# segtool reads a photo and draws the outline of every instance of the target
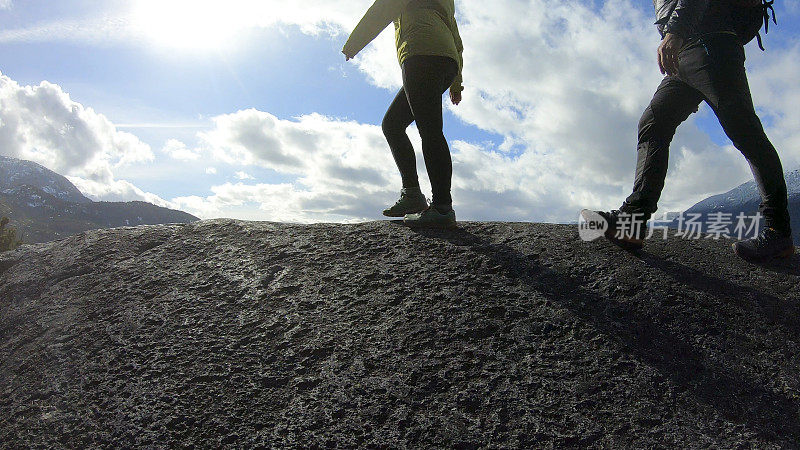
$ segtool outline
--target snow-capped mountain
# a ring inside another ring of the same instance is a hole
[[[754,204],[756,209],[761,200],[757,187],[754,181],[750,181],[739,186],[725,193],[710,197],[696,204],[688,211],[695,212],[711,212],[720,211],[727,212],[731,208],[737,208],[741,205],[751,208]],[[785,174],[789,197],[791,202],[792,197],[798,198],[800,195],[800,170],[796,170]]]
[[[701,214],[703,219],[707,221],[709,214],[716,213],[729,213],[736,217],[739,213],[752,214],[758,210],[761,199],[758,189],[754,181],[749,181],[727,192],[710,197],[696,204],[686,211],[683,215],[694,214]],[[792,227],[796,243],[800,241],[800,170],[785,173],[789,202],[789,209],[792,220]]]
[[[169,209],[143,202],[94,202],[87,198],[66,178],[33,162],[0,156],[0,216],[9,217],[12,225],[25,243],[45,242],[92,229],[173,223],[187,223],[197,221],[196,217],[184,212]]]
[[[0,192],[13,195],[13,191],[23,186],[35,186],[51,196],[64,201],[83,204],[92,203],[90,199],[86,198],[68,179],[36,163],[5,156],[0,156]]]

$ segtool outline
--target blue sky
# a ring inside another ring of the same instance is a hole
[[[263,1],[113,1],[102,3],[70,0],[54,2],[15,0],[0,11],[0,71],[19,93],[48,81],[55,88],[25,93],[50,106],[49,95],[93,112],[64,118],[66,122],[86,120],[92,135],[54,136],[42,133],[41,109],[31,110],[18,98],[3,105],[21,125],[7,154],[32,159],[67,175],[95,200],[145,199],[207,217],[227,216],[251,219],[311,221],[345,221],[375,219],[381,205],[392,201],[400,186],[378,126],[398,87],[399,73],[388,32],[354,62],[346,63],[339,52],[347,34],[371,1],[318,0],[300,5]],[[457,1],[465,46],[465,102],[460,108],[446,107],[445,132],[452,144],[456,167],[455,202],[464,219],[569,220],[579,206],[615,208],[630,188],[634,158],[636,121],[660,78],[653,57],[658,40],[647,1],[565,2],[508,0],[496,2],[491,8]],[[776,3],[780,23],[766,36],[767,53],[748,45],[750,76],[766,73],[753,89],[768,127],[777,135],[788,170],[800,164],[796,113],[788,102],[798,91],[795,68],[800,17],[797,0]],[[749,179],[745,163],[730,146],[707,108],[682,128],[673,150],[672,187],[665,192],[665,207],[676,210]],[[313,153],[304,164],[282,164],[287,155],[302,157],[305,150]],[[264,141],[236,141],[246,128]],[[342,173],[364,174],[365,179],[331,179]],[[185,148],[184,157],[168,149]],[[604,59],[598,49],[614,54]],[[98,124],[105,118],[113,129]],[[706,174],[710,163],[717,174]]]

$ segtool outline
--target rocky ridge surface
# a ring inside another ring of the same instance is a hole
[[[735,259],[726,241],[656,240],[638,254],[626,253],[604,242],[582,243],[573,226],[518,223],[465,223],[453,231],[416,231],[388,222],[347,225],[291,225],[220,220],[185,224],[94,231],[0,255],[0,447],[98,446],[123,447],[343,447],[422,448],[584,447],[797,448],[800,437],[800,260],[756,267]]]

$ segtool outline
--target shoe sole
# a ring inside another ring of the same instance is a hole
[[[402,214],[394,215],[385,211],[382,212],[382,215],[386,217],[395,218],[402,218],[406,216],[404,215],[411,214],[416,214],[422,212],[425,208],[422,209],[413,211],[411,211]]]
[[[776,255],[769,257],[755,258],[744,255],[739,251],[737,245],[732,243],[732,248],[735,254],[742,259],[748,262],[766,262],[774,259],[785,260],[792,258],[796,253],[796,248],[793,246]]]
[[[419,224],[421,223],[408,222],[404,221],[404,225],[410,228],[427,228],[446,229],[450,229],[457,228],[457,223],[439,224],[433,223]]]
[[[606,239],[619,246],[625,249],[636,250],[642,249],[644,245],[645,241],[644,239],[635,238],[631,236],[625,236],[622,238],[615,237],[617,236],[617,231],[613,230],[608,230],[605,234]]]

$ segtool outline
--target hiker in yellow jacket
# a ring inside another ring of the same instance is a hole
[[[377,0],[370,8],[350,36],[342,51],[349,61],[393,21],[394,23],[398,57],[402,70],[403,86],[389,108],[383,120],[382,127],[404,183],[400,198],[395,205],[382,212],[389,217],[403,217],[406,224],[413,226],[451,227],[456,224],[451,195],[452,162],[448,145],[443,133],[442,105],[441,96],[449,87],[451,101],[456,105],[460,103],[463,89],[461,76],[463,47],[456,22],[454,0]],[[412,122],[416,122],[422,139],[423,155],[432,187],[433,198],[430,207],[419,187],[414,150],[405,130]]]

